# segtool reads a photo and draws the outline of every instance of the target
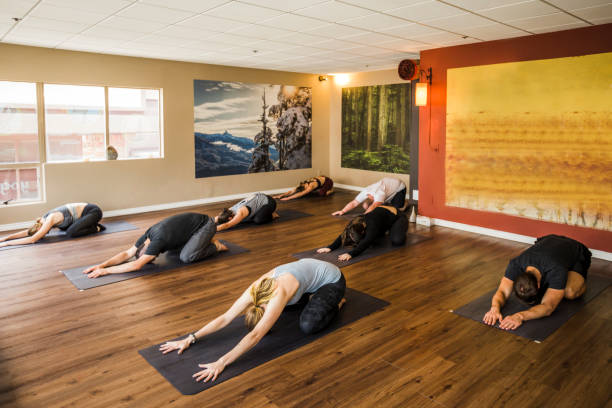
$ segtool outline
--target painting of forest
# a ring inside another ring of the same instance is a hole
[[[311,88],[294,86],[201,80],[194,80],[194,116],[195,168],[196,178],[296,169],[311,168],[312,111],[311,98]]]
[[[344,88],[342,88],[342,134],[341,167],[395,173],[410,174],[410,135],[411,83]]]

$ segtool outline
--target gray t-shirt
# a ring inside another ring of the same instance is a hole
[[[278,266],[274,270],[273,277],[276,278],[285,274],[289,273],[297,279],[299,283],[299,287],[294,295],[287,304],[290,305],[297,303],[305,293],[313,293],[323,286],[330,283],[335,283],[340,279],[341,275],[340,269],[336,266],[327,262],[310,258],[305,258],[298,261]]]
[[[250,221],[259,210],[269,202],[269,199],[267,195],[263,193],[256,193],[245,198],[230,208],[230,209],[235,215],[239,209],[245,206],[249,209],[249,216],[245,217],[243,221]]]

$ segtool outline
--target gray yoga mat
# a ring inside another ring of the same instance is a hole
[[[390,303],[358,291],[347,288],[345,296],[347,300],[337,316],[327,328],[320,332],[309,335],[304,334],[299,327],[300,307],[290,306],[285,309],[269,333],[254,347],[226,368],[214,382],[196,382],[191,376],[202,369],[198,367],[198,363],[209,363],[215,361],[230,350],[248,333],[241,316],[233,320],[229,325],[217,332],[207,336],[188,348],[181,356],[175,351],[165,355],[159,351],[160,344],[138,351],[141,355],[150,364],[180,392],[185,395],[195,394],[232,378],[260,365],[292,351],[344,326],[386,307]],[[182,336],[173,340],[181,339],[186,336]]]
[[[306,217],[312,216],[313,214],[302,212],[297,210],[289,209],[277,209],[276,211],[279,215],[279,217],[268,223],[264,224],[256,224],[251,222],[247,222],[241,223],[236,226],[229,229],[216,232],[218,233],[222,233],[230,231],[233,231],[256,226],[265,225],[277,224],[281,222],[289,221]]]
[[[88,265],[61,271],[79,290],[83,290],[144,276],[172,270],[183,266],[202,263],[207,261],[221,259],[234,255],[249,252],[249,250],[238,245],[225,241],[219,240],[228,247],[228,251],[221,252],[213,256],[194,263],[188,264],[181,262],[177,251],[169,251],[158,256],[153,262],[146,265],[140,270],[131,272],[107,275],[96,278],[89,278],[81,272],[92,265]]]
[[[405,245],[399,246],[393,246],[388,235],[380,238],[374,242],[374,244],[359,255],[347,261],[339,261],[338,256],[349,251],[351,248],[339,248],[333,251],[326,253],[318,253],[316,252],[318,248],[293,254],[292,255],[296,259],[313,258],[329,262],[339,267],[343,267],[381,255],[410,245],[414,245],[432,238],[429,237],[411,233],[407,233],[407,237]]]
[[[550,316],[539,319],[524,322],[520,327],[515,330],[507,330],[499,329],[499,323],[492,327],[535,341],[541,342],[554,332],[590,301],[607,288],[612,282],[612,277],[608,277],[597,275],[588,275],[587,282],[587,289],[584,295],[578,299],[574,300],[563,299],[555,310]],[[490,310],[492,297],[496,290],[494,290],[453,311],[456,314],[476,321],[484,324],[482,320],[486,312]],[[516,313],[529,308],[526,304],[522,303],[513,293],[502,310],[502,315],[505,316]]]
[[[112,221],[103,223],[102,225],[107,228],[104,231],[75,238],[71,238],[67,237],[65,232],[56,228],[53,229],[40,240],[33,245],[53,243],[71,239],[77,239],[86,237],[90,237],[102,234],[107,234],[125,231],[139,229],[134,225],[125,221]],[[1,247],[0,250],[6,250],[25,247],[31,247],[31,245],[18,245],[14,246]]]

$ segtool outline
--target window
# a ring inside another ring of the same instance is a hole
[[[40,161],[37,108],[37,87],[34,83],[0,81],[0,201],[7,201],[16,202],[40,200]]]
[[[108,88],[109,121],[110,144],[117,149],[119,158],[137,158],[160,157],[160,107],[159,90],[116,88]]]
[[[105,159],[105,137],[106,133],[105,114],[105,92],[103,87],[44,84],[45,119],[47,150],[47,161],[52,162],[68,161],[101,160]]]

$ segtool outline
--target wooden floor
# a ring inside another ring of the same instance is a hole
[[[148,226],[183,209],[122,217],[140,228],[136,230],[0,252],[0,406],[33,407],[264,407],[597,407],[612,406],[612,288],[608,288],[541,345],[477,323],[448,312],[497,287],[508,260],[528,245],[440,227],[410,226],[410,231],[430,236],[434,239],[344,268],[348,286],[392,302],[389,307],[338,330],[321,339],[194,396],[182,396],[138,354],[137,350],[195,330],[225,310],[253,279],[277,265],[295,260],[289,254],[331,243],[346,221],[329,217],[355,194],[341,191],[329,198],[314,198],[280,204],[280,208],[300,209],[316,216],[279,224],[223,233],[223,238],[249,248],[251,252],[154,276],[143,277],[80,292],[58,270],[98,262],[131,245]],[[590,273],[612,275],[612,263],[594,259]],[[223,206],[219,204],[194,208],[212,215]]]

